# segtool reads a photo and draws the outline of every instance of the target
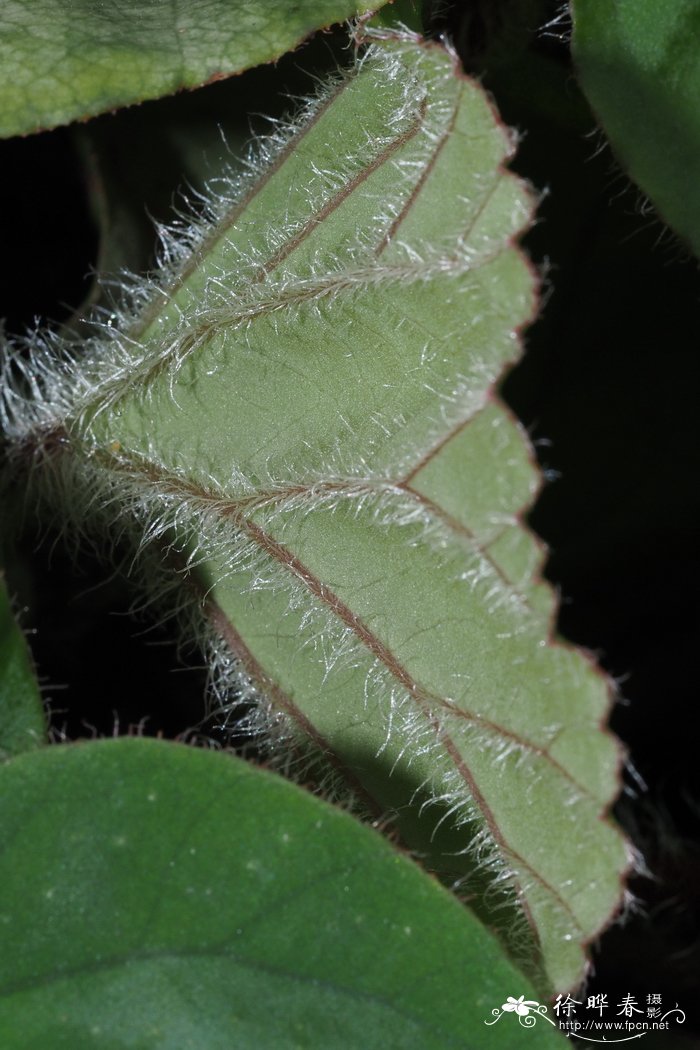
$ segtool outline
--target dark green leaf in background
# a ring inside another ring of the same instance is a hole
[[[574,25],[573,52],[583,88],[621,163],[656,206],[662,218],[687,240],[696,254],[700,254],[700,6],[696,0],[572,0]]]
[[[512,1014],[490,1028],[483,1024],[508,996],[535,997],[489,933],[448,893],[372,831],[288,782],[226,755],[140,738],[50,748],[9,762],[0,771],[0,819],[5,847],[0,858],[0,1044],[4,1050],[156,1050],[257,1050],[371,1048],[386,1050],[517,1050],[525,1035]],[[532,1047],[554,1048],[564,1043],[551,1026],[540,1020]]]

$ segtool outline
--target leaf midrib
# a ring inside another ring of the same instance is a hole
[[[571,905],[549,881],[506,841],[495,816],[477,784],[474,775],[450,734],[442,729],[432,707],[447,708],[451,714],[480,725],[501,737],[510,738],[519,746],[536,754],[548,763],[583,794],[592,798],[591,792],[575,780],[548,752],[498,724],[489,722],[452,704],[445,698],[432,693],[414,680],[390,650],[330,588],[316,577],[295,555],[224,499],[197,487],[191,480],[183,489],[183,479],[171,474],[167,479],[174,495],[180,493],[184,499],[201,498],[208,501],[211,507],[226,505],[224,515],[247,534],[260,550],[290,572],[306,586],[309,592],[352,629],[357,639],[390,671],[416,703],[435,733],[436,738],[449,754],[469,793],[479,808],[480,814],[504,860],[510,859],[534,878],[570,917],[577,930],[580,926]],[[126,468],[130,474],[139,473],[150,484],[156,485],[164,480],[155,464],[150,462],[140,467],[123,459],[113,459],[112,469],[118,474]],[[510,882],[535,938],[539,940],[538,927],[528,905],[527,895],[519,878],[511,872]],[[297,709],[292,700],[287,709],[292,718]],[[363,795],[374,803],[374,810],[382,808],[363,789]],[[345,777],[349,773],[344,764],[335,762]],[[106,467],[107,453],[101,453],[102,469]],[[334,751],[325,745],[328,754]],[[348,780],[355,781],[351,773]]]
[[[418,266],[409,264],[378,265],[357,271],[344,269],[307,280],[285,281],[282,287],[272,288],[272,296],[258,301],[242,302],[239,309],[218,316],[212,312],[164,347],[161,355],[156,352],[146,368],[135,367],[95,385],[78,411],[90,417],[112,408],[137,385],[146,387],[171,366],[179,366],[220,327],[232,328],[289,306],[384,281],[427,280],[432,275],[459,275],[488,265],[502,250],[500,242],[494,250],[472,259],[444,256]],[[145,307],[124,334],[124,342],[136,344],[170,305],[175,295],[237,220],[341,92],[354,80],[344,76],[332,93],[279,153],[261,180],[214,225],[168,285],[157,290],[152,305]],[[263,264],[250,280],[249,287],[261,283],[326,219],[366,180],[424,128],[428,102],[423,97],[413,121],[306,221],[303,227]],[[454,100],[449,120],[436,142],[400,212],[374,249],[376,262],[410,213],[454,128],[463,92],[463,83]],[[507,171],[501,164],[461,238],[467,239]]]
[[[268,533],[255,521],[245,513],[249,508],[258,509],[261,504],[258,495],[236,499],[209,491],[195,481],[171,472],[167,473],[150,460],[138,460],[129,456],[102,451],[94,456],[100,467],[137,484],[139,479],[184,502],[193,500],[205,505],[246,533],[258,549],[302,581],[311,593],[350,628],[372,655],[381,661],[408,693],[420,703],[440,708],[509,740],[549,762],[554,769],[586,797],[595,798],[590,790],[575,779],[546,749],[504,726],[466,709],[424,687],[414,679],[390,649],[332,589],[315,575],[294,553]],[[428,508],[436,506],[409,487],[387,482],[387,487],[417,496]],[[286,491],[294,494],[305,489],[301,486],[278,490],[282,497]],[[318,490],[318,483],[308,486],[309,494]],[[263,499],[268,498],[271,494],[263,494]],[[470,534],[480,551],[480,546]]]

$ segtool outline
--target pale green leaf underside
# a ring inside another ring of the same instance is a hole
[[[167,0],[111,0],[107,5],[90,0],[4,0],[0,10],[0,136],[24,134],[193,87],[279,57],[317,29],[366,11],[366,5],[349,0],[189,0],[182,2]]]
[[[696,255],[700,253],[700,192],[698,174],[700,162],[700,6],[693,0],[573,0],[573,50],[582,86],[621,163],[657,207],[663,219],[688,241]]]
[[[522,185],[501,167],[511,145],[479,86],[457,75],[445,52],[409,41],[373,48],[357,73],[340,82],[243,203],[227,209],[165,296],[153,301],[127,337],[89,354],[66,426],[86,458],[88,484],[124,486],[138,511],[151,513],[151,531],[174,530],[195,555],[209,614],[257,687],[287,719],[281,751],[310,740],[330,755],[336,767],[377,814],[393,813],[402,839],[448,878],[479,869],[517,898],[523,946],[538,940],[549,985],[564,988],[582,976],[583,947],[617,907],[626,852],[619,834],[601,817],[617,791],[618,752],[612,738],[600,730],[609,706],[606,683],[581,654],[549,641],[552,594],[537,581],[538,548],[517,518],[538,482],[522,432],[492,395],[495,381],[519,352],[518,330],[533,313],[533,274],[512,240],[528,221],[532,205]]]
[[[0,760],[21,752],[35,748],[46,742],[46,727],[43,706],[25,640],[14,619],[3,577],[0,571]]]
[[[523,1038],[515,1017],[504,1017],[496,1028],[483,1025],[507,996],[532,995],[491,936],[439,886],[373,832],[283,780],[224,755],[149,740],[123,739],[48,749],[7,762],[0,770],[0,818],[4,845],[0,860],[0,1044],[4,1050],[127,1050],[235,1050],[357,1048],[515,1050]],[[540,1021],[537,1047],[563,1046],[562,1036]]]

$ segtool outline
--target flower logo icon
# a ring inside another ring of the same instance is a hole
[[[525,1028],[535,1027],[539,1018],[542,1018],[555,1028],[555,1022],[547,1016],[547,1006],[533,1000],[526,1000],[523,994],[518,999],[508,995],[506,1002],[502,1004],[501,1008],[493,1008],[491,1012],[493,1020],[485,1020],[484,1024],[493,1025],[506,1013],[511,1013],[516,1016],[519,1024]]]
[[[522,994],[517,1000],[509,995],[507,998],[507,1002],[502,1005],[501,1009],[506,1012],[514,1012],[521,1016],[526,1016],[530,1013],[530,1009],[540,1005],[535,1001],[526,1000]]]

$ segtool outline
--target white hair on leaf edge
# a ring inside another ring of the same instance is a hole
[[[450,108],[434,89],[453,73],[415,61],[425,80],[407,70],[400,49],[369,48],[358,64],[399,85],[402,99],[382,141],[364,142],[332,172],[316,166],[304,191],[306,212],[319,213],[324,203],[364,169],[368,147],[375,153],[415,117],[418,105],[426,104],[413,158],[390,161],[396,174],[393,196],[376,200],[371,232],[358,231],[339,257],[317,249],[302,273],[284,263],[271,268],[267,261],[301,230],[301,219],[268,226],[261,244],[236,249],[233,263],[210,271],[201,293],[174,305],[169,292],[204,255],[266,169],[272,166],[327,102],[354,74],[345,74],[308,103],[297,122],[279,123],[242,175],[221,178],[205,197],[199,218],[181,217],[171,229],[162,228],[158,272],[150,277],[121,276],[113,305],[94,313],[94,335],[82,344],[43,333],[5,350],[0,366],[0,420],[13,445],[10,455],[24,467],[31,460],[30,482],[72,535],[105,533],[115,546],[123,537],[136,549],[138,564],[151,566],[145,584],[149,599],[177,612],[183,623],[183,636],[196,639],[210,656],[210,711],[224,728],[232,724],[264,748],[271,765],[300,780],[319,775],[323,790],[361,810],[363,802],[294,719],[280,707],[206,618],[206,603],[181,586],[183,576],[192,580],[199,564],[217,565],[220,580],[245,573],[247,593],[283,594],[289,616],[327,677],[347,669],[363,671],[365,703],[378,720],[377,758],[394,750],[393,767],[407,769],[429,754],[432,773],[415,788],[416,797],[426,795],[421,811],[437,811],[435,835],[443,822],[469,831],[462,852],[469,855],[474,878],[486,872],[499,908],[528,893],[522,875],[482,819],[480,809],[442,741],[447,732],[462,750],[488,751],[494,769],[518,762],[537,776],[538,751],[525,741],[501,735],[445,698],[419,697],[370,654],[357,634],[311,594],[303,579],[265,554],[244,527],[254,512],[257,525],[284,538],[286,516],[351,509],[356,515],[370,513],[374,528],[396,530],[398,541],[444,553],[443,572],[481,594],[492,613],[505,604],[514,614],[513,633],[528,630],[527,609],[521,594],[498,575],[485,557],[456,558],[444,550],[445,524],[403,485],[337,446],[320,462],[296,471],[291,464],[253,480],[234,464],[227,478],[193,479],[163,463],[154,444],[137,457],[100,446],[91,424],[128,393],[148,403],[155,376],[166,375],[173,399],[175,378],[187,359],[219,328],[245,330],[261,312],[289,325],[301,307],[322,312],[337,298],[357,295],[374,285],[414,284],[443,276],[458,277],[484,265],[504,246],[498,238],[474,246],[459,238],[436,243],[392,241],[392,260],[375,259],[373,251],[400,214],[404,199],[449,125]],[[480,408],[504,364],[480,362],[429,387],[438,407],[424,439],[428,448],[466,415]],[[140,338],[165,299],[171,309],[162,338]],[[377,429],[393,435],[407,428],[405,418],[376,415]],[[149,551],[172,555],[181,566],[168,574]],[[427,371],[437,348],[426,343],[423,360]],[[408,457],[395,470],[400,477],[415,459]]]

